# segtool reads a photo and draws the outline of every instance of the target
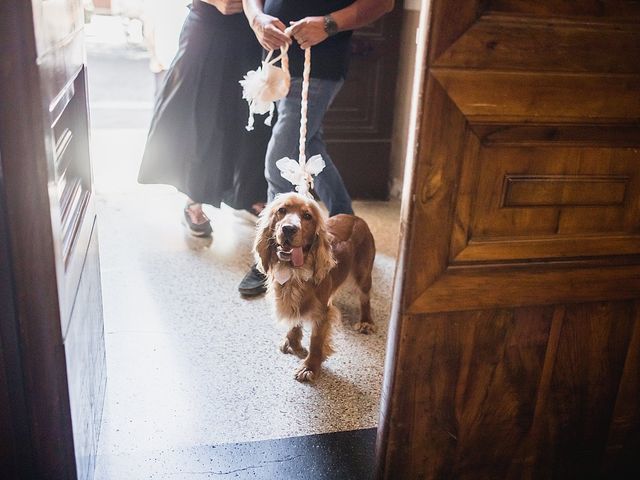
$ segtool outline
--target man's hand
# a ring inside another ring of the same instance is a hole
[[[214,6],[218,9],[218,11],[224,15],[230,15],[239,13],[243,11],[242,0],[201,0],[204,2]]]
[[[307,17],[295,22],[292,22],[287,32],[294,37],[302,49],[309,48],[320,43],[329,37],[325,30],[323,17]]]
[[[275,50],[281,48],[282,46],[291,44],[291,39],[285,32],[285,25],[277,18],[263,13],[259,13],[253,18],[252,27],[260,44],[267,50]]]

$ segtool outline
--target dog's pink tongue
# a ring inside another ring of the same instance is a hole
[[[303,251],[302,247],[293,247],[291,253],[291,260],[294,266],[295,267],[299,267],[303,265],[304,264]]]

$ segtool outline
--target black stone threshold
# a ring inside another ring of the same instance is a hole
[[[212,468],[217,478],[280,479],[329,480],[367,480],[373,478],[376,429],[371,429],[339,432],[254,442],[221,445],[211,448],[212,460]]]
[[[153,453],[142,465],[133,458],[129,458],[131,478],[169,479],[168,478],[197,480],[205,478],[279,480],[299,479],[304,480],[368,480],[373,478],[376,428],[241,443],[225,444],[211,446],[202,446]]]

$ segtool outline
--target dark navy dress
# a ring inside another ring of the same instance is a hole
[[[178,52],[168,72],[157,99],[138,178],[139,183],[172,185],[195,201],[218,206],[223,202],[237,209],[249,209],[254,203],[266,201],[266,182],[264,178],[265,151],[271,132],[260,119],[256,119],[255,130],[248,132],[245,128],[248,117],[248,107],[238,82],[246,73],[260,66],[262,50],[243,13],[225,16],[214,7],[198,0],[194,1],[182,30]]]

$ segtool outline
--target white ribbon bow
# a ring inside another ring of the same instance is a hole
[[[280,169],[282,177],[292,183],[298,193],[311,197],[310,188],[313,188],[313,176],[317,176],[325,167],[326,164],[321,155],[314,155],[302,165],[295,160],[287,157],[282,158],[276,162],[276,166]]]

